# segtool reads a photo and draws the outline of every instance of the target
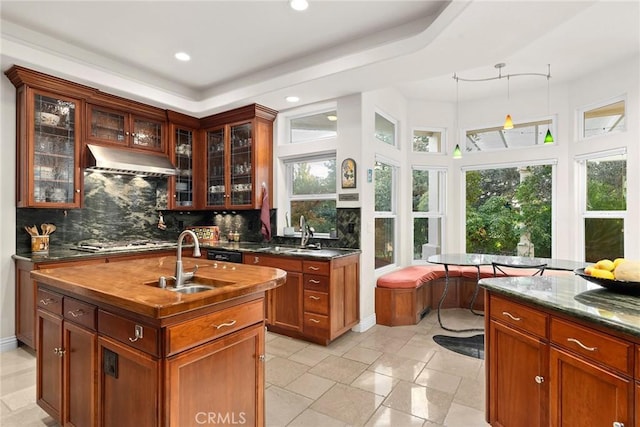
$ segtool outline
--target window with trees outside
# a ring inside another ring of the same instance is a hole
[[[539,120],[523,123],[515,123],[513,129],[506,130],[501,126],[487,128],[467,130],[465,133],[466,137],[465,148],[465,152],[471,152],[505,150],[527,147],[540,146],[544,145],[544,140],[548,129],[553,135],[557,135],[554,128],[554,123],[552,119]]]
[[[290,143],[297,143],[314,141],[337,137],[337,123],[338,117],[336,109],[304,115],[302,116],[289,119]]]
[[[581,157],[576,159],[580,165],[582,205],[584,232],[584,261],[589,262],[596,262],[601,259],[612,259],[624,257],[624,227],[627,205],[626,199],[627,187],[627,162],[625,150],[615,150]]]
[[[528,164],[510,167],[467,170],[465,175],[466,185],[466,252],[535,257],[551,257],[552,231],[552,178],[553,166],[549,164],[532,165]]]
[[[374,166],[375,202],[375,211],[374,215],[375,227],[375,267],[376,269],[395,264],[396,260],[396,210],[395,196],[396,188],[396,167],[388,163],[376,159]]]
[[[321,157],[292,160],[286,163],[288,179],[289,213],[286,217],[291,219],[291,225],[297,229],[300,216],[304,215],[308,225],[314,229],[314,235],[329,235],[331,229],[336,227],[337,222],[336,195],[336,162],[335,155],[328,157]]]
[[[396,147],[396,126],[395,122],[391,119],[386,117],[380,113],[376,112],[375,115],[375,138],[383,142]]]
[[[581,133],[582,139],[618,132],[626,131],[626,117],[625,100],[621,97],[611,100],[606,101],[581,109],[579,113]]]
[[[426,167],[412,166],[412,208],[413,230],[413,260],[427,260],[429,256],[441,253],[444,211],[443,212],[445,190],[446,174],[445,170],[431,169]]]
[[[413,129],[413,135],[412,148],[414,152],[438,153],[442,152],[442,148],[444,145],[443,137],[445,133],[443,129]]]

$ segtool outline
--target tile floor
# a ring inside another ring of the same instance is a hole
[[[392,328],[378,325],[363,333],[350,332],[325,347],[267,332],[266,397],[266,426],[274,427],[388,426],[392,427],[431,426],[465,427],[488,426],[484,421],[484,361],[454,353],[439,346],[432,339],[433,334],[449,334],[438,327],[435,312],[431,313],[417,325]],[[0,354],[0,425],[8,427],[56,426],[55,422],[35,404],[35,357],[21,348]],[[446,326],[457,328],[483,326],[483,318],[472,315],[468,310],[451,309],[443,311],[442,319]]]

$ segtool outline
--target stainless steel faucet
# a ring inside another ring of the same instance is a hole
[[[194,232],[190,230],[185,230],[178,236],[178,243],[176,259],[175,278],[175,287],[178,288],[183,287],[185,282],[193,278],[198,269],[198,265],[195,265],[193,272],[187,272],[183,271],[182,260],[182,242],[187,235],[191,236],[195,246],[193,253],[193,257],[200,257],[201,255],[198,238]]]
[[[305,247],[307,245],[309,238],[313,235],[312,228],[309,227],[303,215],[301,215],[300,218],[301,241],[301,247]]]

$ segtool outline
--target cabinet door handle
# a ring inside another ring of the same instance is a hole
[[[85,314],[84,310],[80,309],[78,309],[74,311],[68,311],[68,314],[75,318],[79,317]]]
[[[313,271],[317,271],[321,268],[313,266],[309,266],[308,269]]]
[[[48,305],[57,302],[54,299],[50,298],[45,298],[47,299],[42,299],[40,300],[40,304],[46,306]]]
[[[312,295],[310,295],[309,298],[313,300],[320,300],[320,297]]]
[[[515,321],[520,321],[521,319],[520,317],[516,317],[509,313],[510,312],[503,311],[502,313],[503,315],[508,317]]]
[[[260,362],[264,362],[266,358],[264,354],[262,354],[258,356],[258,359]]]
[[[130,338],[128,338],[130,342],[135,342],[143,338],[143,327],[140,325],[135,325],[134,330],[134,338],[128,337]]]
[[[309,318],[309,322],[310,321],[314,323],[320,323],[320,321],[316,319],[312,318]]]
[[[319,280],[311,279],[309,279],[309,282],[315,284],[319,284],[320,282]]]
[[[254,259],[254,264],[258,264],[260,261],[259,257],[257,256],[255,256]]]
[[[59,357],[62,358],[64,356],[65,352],[66,351],[62,348],[54,348],[53,352]]]
[[[219,329],[223,327],[229,327],[233,326],[237,323],[235,319],[230,322],[223,323],[219,325],[212,324],[211,326],[217,328],[215,329]]]
[[[534,378],[536,383],[538,384],[542,384],[544,381],[544,377],[540,376],[535,376]]]
[[[574,338],[567,338],[567,341],[575,343],[585,350],[590,351],[592,352],[597,350],[597,347],[589,347],[585,345],[578,340]]]
[[[616,422],[618,421],[614,422],[613,423],[613,427],[623,427],[625,426],[624,423],[620,422]]]

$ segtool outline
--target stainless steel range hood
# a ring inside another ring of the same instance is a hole
[[[149,176],[170,176],[177,175],[177,170],[166,156],[157,154],[138,152],[126,149],[87,144],[88,149],[86,169],[112,173],[144,175]]]

